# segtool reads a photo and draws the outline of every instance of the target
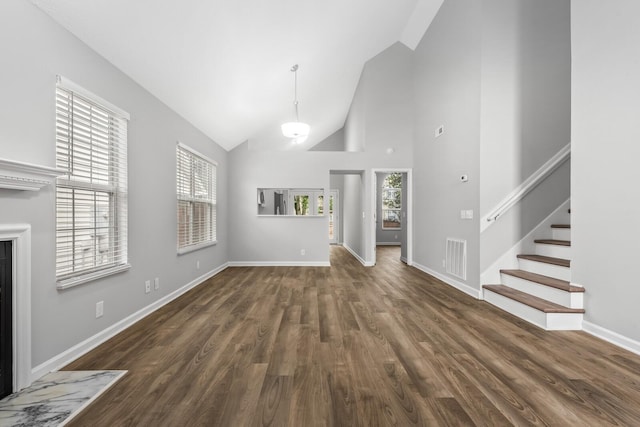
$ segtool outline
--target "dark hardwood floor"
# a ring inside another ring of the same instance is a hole
[[[331,247],[331,268],[285,267],[230,268],[151,315],[73,363],[65,369],[126,369],[130,372],[68,425],[73,426],[241,426],[249,425],[312,426],[462,425],[466,426],[541,425],[570,426],[640,425],[640,357],[581,332],[546,332],[472,298],[399,261],[397,247],[379,247],[377,267],[364,268],[341,247]]]

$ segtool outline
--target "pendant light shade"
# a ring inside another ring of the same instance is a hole
[[[281,125],[283,135],[289,138],[298,138],[308,136],[310,130],[310,126],[308,124],[300,122],[288,122]]]
[[[293,139],[295,143],[303,143],[307,138],[310,131],[310,127],[307,123],[300,122],[299,118],[297,94],[297,76],[298,64],[296,64],[290,69],[294,74],[294,103],[295,121],[285,123],[281,125],[282,132],[285,137]]]

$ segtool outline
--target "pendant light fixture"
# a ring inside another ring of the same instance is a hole
[[[307,123],[300,122],[299,118],[297,94],[297,77],[298,63],[292,66],[290,71],[294,73],[294,99],[295,121],[282,124],[281,128],[284,136],[293,139],[295,143],[301,143],[305,141],[309,135],[310,127]]]

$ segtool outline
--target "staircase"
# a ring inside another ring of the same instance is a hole
[[[584,288],[570,284],[571,233],[569,224],[553,224],[551,228],[551,238],[535,240],[535,254],[518,254],[518,269],[500,271],[501,284],[483,285],[484,300],[506,311],[546,330],[582,330]]]

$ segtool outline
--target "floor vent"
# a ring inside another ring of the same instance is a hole
[[[451,238],[447,238],[446,243],[446,272],[462,279],[466,281],[466,265],[467,261],[466,240]]]

